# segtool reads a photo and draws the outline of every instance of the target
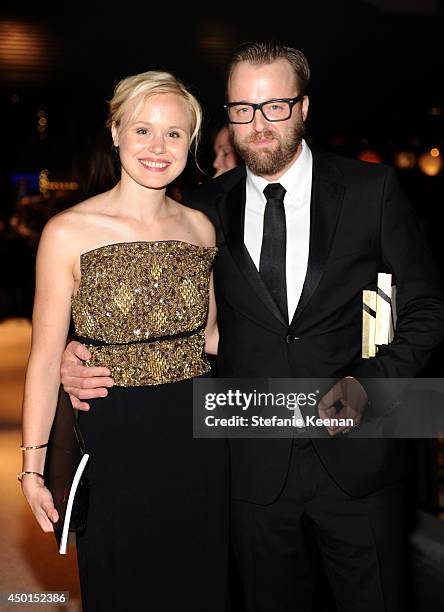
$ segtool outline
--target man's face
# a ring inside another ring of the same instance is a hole
[[[288,120],[276,122],[267,121],[260,110],[256,110],[253,121],[248,124],[230,124],[234,144],[239,154],[253,173],[269,180],[277,180],[299,156],[301,141],[305,132],[304,124],[308,111],[308,98],[304,97],[302,102],[296,103]],[[259,103],[273,99],[294,98],[299,94],[293,69],[287,60],[280,59],[269,64],[256,66],[246,62],[241,62],[235,66],[228,83],[228,102],[238,102]]]

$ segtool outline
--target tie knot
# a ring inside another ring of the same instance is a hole
[[[270,183],[264,188],[263,192],[267,200],[274,199],[278,200],[283,201],[286,191],[286,189],[279,183]]]

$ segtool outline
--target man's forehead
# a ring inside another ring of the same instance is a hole
[[[260,95],[263,92],[276,90],[275,94],[271,93],[271,97],[294,95],[294,88],[296,84],[296,79],[292,67],[288,61],[283,59],[279,59],[270,63],[257,65],[244,61],[239,63],[234,66],[227,84],[228,93],[242,92]]]

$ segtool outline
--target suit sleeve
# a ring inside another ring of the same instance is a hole
[[[377,357],[362,361],[350,374],[358,378],[366,390],[373,405],[374,413],[384,412],[388,401],[393,400],[392,394],[393,388],[381,381],[366,381],[366,379],[401,378],[414,378],[422,371],[434,349],[444,337],[444,293],[441,279],[437,268],[422,232],[416,215],[400,187],[394,170],[390,168],[387,173],[383,194],[380,236],[381,259],[388,271],[392,273],[396,285],[397,321],[395,336],[391,344],[379,348]]]

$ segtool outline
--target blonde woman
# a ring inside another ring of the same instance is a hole
[[[91,411],[80,413],[79,422],[90,457],[87,474],[90,485],[90,500],[86,530],[76,538],[84,610],[99,611],[149,609],[158,611],[189,610],[225,610],[227,598],[226,573],[226,489],[224,447],[223,442],[192,439],[192,379],[210,371],[205,352],[216,353],[218,337],[211,268],[216,253],[214,228],[205,215],[166,198],[166,187],[184,170],[191,145],[197,141],[201,122],[201,108],[192,94],[170,73],[151,71],[126,78],[118,84],[110,104],[109,126],[121,161],[121,180],[116,186],[57,215],[45,227],[38,250],[32,348],[27,372],[23,416],[23,444],[26,448],[46,443],[53,419],[60,380],[58,373],[72,315],[77,337],[89,348],[91,375],[110,372],[115,382],[106,397],[91,400]],[[42,480],[46,447],[24,451],[22,489],[43,531],[51,531],[58,517],[49,491]]]

